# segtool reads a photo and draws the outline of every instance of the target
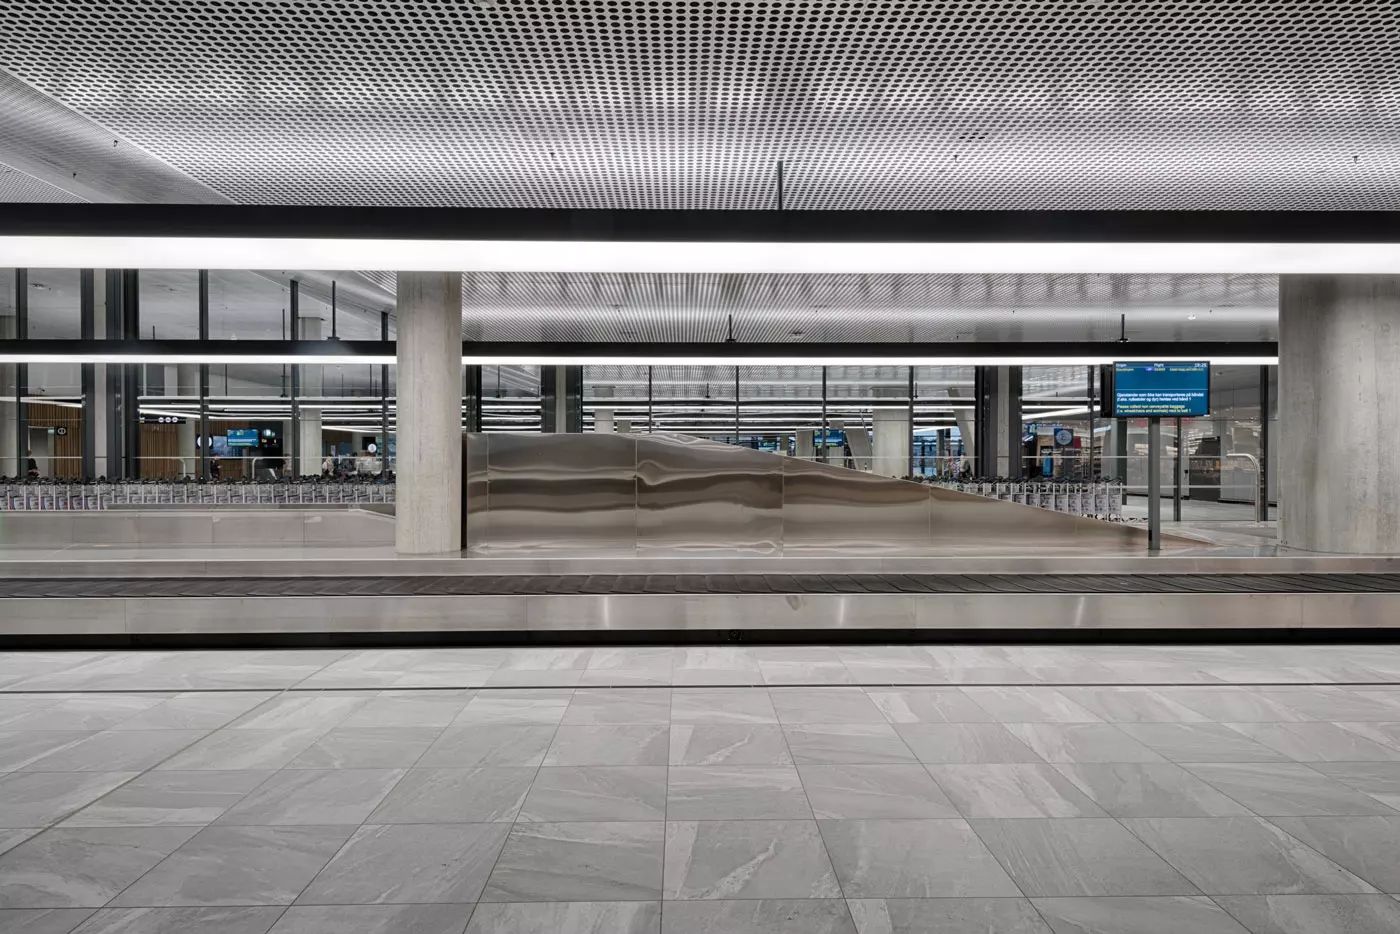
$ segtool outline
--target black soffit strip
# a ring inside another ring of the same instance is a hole
[[[8,204],[0,214],[0,235],[244,237],[440,240],[528,240],[744,242],[938,242],[1400,243],[1400,212],[1284,211],[751,211],[487,209],[397,207],[104,204]]]
[[[583,342],[463,342],[464,355],[505,358],[544,357],[576,358],[581,362],[599,358],[634,357],[640,359],[682,358],[699,356],[733,358],[740,361],[748,357],[777,358],[790,357],[795,364],[815,357],[894,358],[1044,357],[1050,362],[1063,357],[1099,357],[1107,359],[1146,360],[1162,357],[1276,357],[1279,345],[1270,341],[1064,342],[827,343],[821,342],[744,343],[706,342],[637,343]],[[0,339],[0,355],[129,355],[145,357],[184,355],[205,355],[223,358],[326,355],[379,357],[395,355],[395,342],[326,340],[308,341],[234,340],[134,340]]]

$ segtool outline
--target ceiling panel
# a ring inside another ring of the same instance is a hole
[[[1281,208],[1400,209],[1400,21],[1390,0],[624,0],[22,0],[7,5],[0,67],[224,196],[237,202],[647,208],[765,208],[777,205],[777,163],[785,163],[785,205],[813,209]]]

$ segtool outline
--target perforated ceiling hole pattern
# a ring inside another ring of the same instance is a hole
[[[728,335],[732,313],[734,337],[741,341],[872,341],[1117,340],[1124,314],[1130,339],[1271,340],[1277,336],[1277,277],[1256,275],[791,275],[468,273],[463,278],[464,338],[474,340],[513,341],[723,341]]]
[[[17,202],[77,202],[81,200],[73,195],[25,173],[4,165],[0,165],[0,203]]]
[[[1,66],[234,199],[242,202],[512,206],[756,208],[774,205],[776,162],[787,163],[787,205],[796,208],[1077,208],[1400,209],[1400,18],[1390,0],[520,0],[14,0],[6,5]]]

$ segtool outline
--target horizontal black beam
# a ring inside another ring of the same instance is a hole
[[[1048,365],[1068,357],[1097,357],[1128,360],[1149,360],[1161,357],[1273,357],[1279,352],[1276,341],[1178,341],[952,342],[930,343],[875,342],[851,343],[817,342],[666,342],[662,343],[550,342],[464,342],[463,354],[497,357],[545,357],[574,359],[582,363],[602,357],[628,357],[659,360],[699,356],[730,359],[739,364],[751,357],[790,359],[795,365],[816,357],[883,358],[1044,357]],[[335,355],[373,357],[394,356],[395,344],[391,341],[304,340],[298,341],[252,340],[132,340],[0,339],[0,355],[139,355],[146,356],[213,355],[233,361],[251,357]]]
[[[1369,211],[748,211],[496,209],[402,207],[116,204],[9,204],[0,215],[0,235],[247,237],[330,237],[334,238],[762,242],[1177,242],[1400,243],[1400,212]]]

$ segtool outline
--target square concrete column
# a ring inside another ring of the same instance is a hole
[[[1286,276],[1280,276],[1279,456],[1279,541],[1287,546],[1322,552],[1357,554],[1400,554],[1400,438],[1396,414],[1400,409],[1400,276]]]
[[[462,400],[461,277],[458,273],[399,273],[397,295],[397,368],[396,550],[403,554],[431,554],[461,550],[461,404]]]

